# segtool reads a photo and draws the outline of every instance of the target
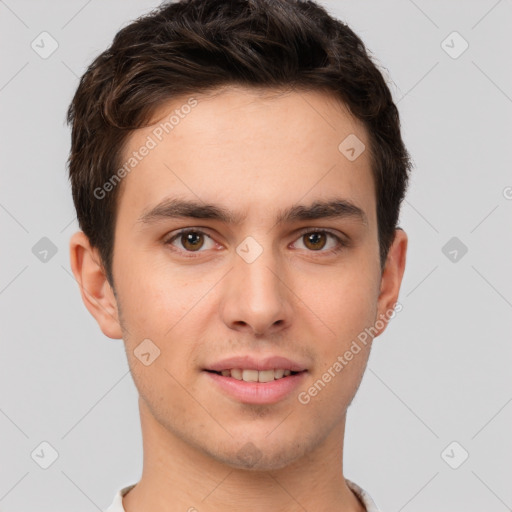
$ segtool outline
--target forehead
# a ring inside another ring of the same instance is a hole
[[[271,208],[295,202],[302,198],[311,200],[326,198],[336,190],[336,195],[345,194],[371,211],[374,198],[374,188],[370,165],[369,142],[365,128],[333,94],[316,91],[289,91],[234,87],[228,87],[206,94],[193,94],[176,98],[163,104],[155,111],[150,125],[132,132],[126,141],[121,161],[135,163],[123,179],[120,205],[128,203],[131,211],[144,211],[164,198],[174,195],[212,203],[229,205],[253,203],[263,213]],[[360,145],[355,149],[366,148],[356,159],[349,159],[344,151],[347,141],[357,140]]]

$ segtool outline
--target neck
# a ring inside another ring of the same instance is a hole
[[[265,471],[236,468],[210,456],[202,450],[188,444],[158,423],[148,410],[143,400],[139,399],[143,440],[143,470],[140,482],[122,499],[125,512],[143,512],[147,510],[205,512],[239,510],[241,505],[246,510],[273,512],[302,512],[306,510],[320,510],[328,512],[365,512],[364,507],[347,485],[343,476],[343,455],[344,421],[339,429],[330,433],[324,441],[315,450],[285,466]],[[257,449],[248,443],[247,450]]]

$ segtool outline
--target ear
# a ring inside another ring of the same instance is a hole
[[[400,288],[405,268],[408,239],[407,234],[401,228],[395,229],[395,238],[389,250],[385,265],[381,277],[381,283],[380,292],[378,300],[378,316],[375,320],[375,324],[385,324],[382,328],[377,330],[377,337],[385,330],[397,302]]]
[[[87,309],[96,320],[103,333],[110,339],[122,339],[122,330],[119,320],[117,302],[112,289],[106,277],[97,249],[92,248],[87,237],[84,232],[80,231],[71,236],[70,243],[70,262],[72,271],[80,287],[82,299]]]

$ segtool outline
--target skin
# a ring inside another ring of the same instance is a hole
[[[312,510],[361,512],[365,509],[346,484],[343,474],[343,443],[347,410],[361,382],[372,344],[368,343],[308,404],[301,404],[296,395],[312,386],[363,331],[392,309],[397,301],[405,265],[408,235],[398,229],[383,271],[380,267],[374,183],[370,168],[368,136],[364,128],[333,96],[317,91],[276,94],[254,89],[227,87],[212,95],[194,95],[199,104],[121,182],[113,261],[114,291],[107,281],[98,254],[81,231],[70,240],[71,266],[86,306],[107,337],[124,340],[129,365],[138,391],[144,454],[142,480],[122,499],[126,512],[193,510],[208,512],[223,510],[294,511]],[[307,363],[304,385],[276,404],[257,405],[239,402],[216,388],[202,369],[216,360],[245,353],[261,355],[278,354]],[[235,225],[209,219],[169,218],[150,224],[137,222],[142,213],[168,197],[204,201],[247,216]],[[307,205],[334,197],[347,199],[366,212],[367,223],[354,218],[327,218],[278,224],[274,221],[279,210],[298,204]],[[130,133],[124,156],[141,147],[160,121],[188,98],[166,102],[155,114],[152,125]],[[368,148],[354,161],[349,161],[337,147],[350,134],[355,134]],[[338,242],[327,234],[309,246],[303,228],[328,229],[350,243],[338,253],[328,253]],[[236,253],[237,246],[249,235],[261,245],[262,254],[250,265]],[[146,367],[133,352],[148,337],[160,350],[160,355]],[[196,252],[179,237],[166,245],[169,235],[189,227],[203,230]]]

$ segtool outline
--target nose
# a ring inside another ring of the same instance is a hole
[[[283,271],[283,266],[271,249],[266,249],[252,262],[234,254],[234,265],[224,281],[224,296],[221,306],[221,313],[223,321],[229,328],[239,331],[250,332],[255,335],[270,335],[286,328],[291,324],[293,294],[286,282],[286,276]]]

